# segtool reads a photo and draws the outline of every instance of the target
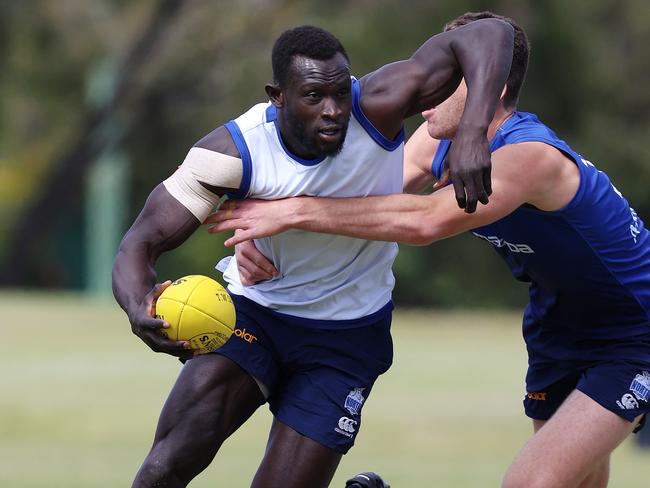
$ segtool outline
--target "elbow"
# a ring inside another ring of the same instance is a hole
[[[119,271],[121,261],[125,258],[127,253],[125,252],[124,241],[122,241],[118,247],[117,252],[114,259],[112,267],[112,276],[114,282],[115,278]]]
[[[512,51],[514,47],[514,28],[507,22],[503,20],[492,18],[485,18],[470,23],[451,31],[455,36],[454,41],[454,45],[462,50],[469,50],[481,52],[492,52],[496,50],[504,54],[509,60],[512,56]]]
[[[489,18],[480,20],[484,40],[487,40],[494,45],[502,45],[509,54],[510,57],[514,48],[514,29],[512,25],[506,21],[499,19]]]
[[[431,212],[430,206],[427,199],[427,208],[417,210],[405,213],[401,213],[399,224],[394,230],[397,235],[397,241],[407,244],[418,246],[425,246],[430,244],[439,238],[440,225],[438,223],[438,219]],[[418,196],[417,199],[428,198],[430,197]]]
[[[119,281],[120,277],[124,270],[129,267],[127,263],[129,256],[128,248],[124,246],[124,240],[118,248],[115,258],[113,262],[111,277],[112,279],[112,284],[114,292]]]
[[[431,227],[427,225],[418,225],[407,233],[408,238],[406,242],[408,244],[416,246],[425,246],[429,245],[435,241],[436,237]]]
[[[514,28],[508,21],[496,18],[484,18],[476,22],[477,28],[481,29],[493,38],[497,37],[501,37],[505,39],[514,39]]]

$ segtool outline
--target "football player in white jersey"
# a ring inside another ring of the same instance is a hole
[[[361,410],[377,376],[389,368],[392,358],[390,326],[393,249],[349,238],[350,251],[336,258],[343,262],[310,270],[309,279],[319,286],[302,290],[306,296],[276,293],[311,264],[309,255],[309,245],[295,246],[302,254],[291,255],[276,241],[268,241],[266,249],[282,258],[277,281],[248,293],[233,276],[229,286],[237,312],[237,325],[256,339],[246,342],[235,337],[214,353],[194,357],[186,342],[168,340],[159,332],[168,325],[154,317],[155,300],[170,282],[156,283],[155,263],[160,254],[179,246],[198,228],[220,196],[227,194],[278,197],[306,194],[337,194],[337,182],[326,179],[327,171],[341,172],[342,196],[351,196],[346,175],[360,176],[359,168],[340,166],[351,150],[369,151],[372,157],[357,154],[374,188],[358,188],[356,196],[389,192],[387,181],[371,179],[378,158],[401,162],[404,119],[436,105],[453,93],[464,76],[468,86],[467,104],[450,158],[458,204],[473,212],[478,200],[486,204],[490,190],[490,156],[485,134],[510,67],[513,45],[513,30],[507,23],[491,19],[431,37],[408,59],[389,64],[357,80],[351,77],[347,54],[336,38],[324,30],[306,25],[286,32],[276,41],[272,54],[274,82],[265,87],[271,103],[254,108],[204,137],[191,149],[180,170],[153,190],[140,214],[121,242],[112,273],[115,298],[127,314],[133,331],[153,350],[188,359],[163,408],[152,447],[136,477],[133,486],[185,487],[214,457],[222,443],[267,400],[274,417],[267,448],[251,486],[258,487],[327,487],[343,454],[351,447],[361,424]],[[386,288],[379,297],[367,293],[377,284],[359,279],[379,259]],[[337,292],[351,283],[360,309],[358,317],[350,310],[351,302],[339,301]],[[319,244],[312,233],[295,234],[296,242]],[[276,163],[288,173],[279,175],[265,169]],[[323,301],[330,298],[331,321],[324,316]],[[259,162],[265,157],[260,147],[270,147],[272,158]],[[360,271],[353,276],[345,274],[347,266]],[[370,307],[365,302],[369,295],[377,300]]]

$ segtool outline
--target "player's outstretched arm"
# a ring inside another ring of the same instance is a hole
[[[577,189],[579,178],[576,166],[555,149],[541,143],[523,143],[505,146],[494,153],[494,193],[489,203],[470,215],[456,206],[453,189],[446,187],[430,195],[415,195],[399,194],[358,198],[327,198],[303,197],[272,201],[250,200],[227,202],[224,208],[209,216],[205,223],[211,224],[210,233],[237,228],[242,230],[225,242],[229,247],[243,240],[273,235],[292,228],[373,240],[394,241],[417,245],[425,245],[495,221],[509,214],[524,203],[530,203],[542,210],[556,210],[567,204]]]
[[[454,145],[449,154],[450,169],[458,205],[472,213],[475,209],[478,200],[485,204],[491,191],[490,176],[491,165],[486,133],[495,111],[497,103],[509,72],[513,50],[513,28],[505,22],[495,19],[483,19],[432,37],[427,41],[407,60],[389,64],[362,78],[362,92],[361,105],[367,116],[384,135],[392,138],[397,134],[403,119],[435,106],[452,94],[464,76],[468,89],[468,96]]]

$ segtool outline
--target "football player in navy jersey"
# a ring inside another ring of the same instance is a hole
[[[426,120],[407,143],[405,150],[404,191],[416,194],[435,181],[435,193],[428,195],[402,194],[351,199],[297,198],[268,202],[252,200],[229,202],[207,220],[215,225],[209,230],[239,229],[227,246],[293,229],[340,234],[353,237],[424,245],[470,230],[494,249],[506,262],[516,279],[530,284],[530,298],[523,317],[523,330],[529,356],[524,409],[533,422],[534,434],[510,466],[503,481],[503,487],[605,487],[608,482],[610,453],[632,432],[640,427],[650,407],[650,236],[640,218],[602,170],[576,152],[533,114],[517,111],[517,102],[527,68],[529,45],[524,31],[509,18],[516,32],[511,70],[488,134],[493,163],[492,176],[493,194],[489,203],[470,214],[458,210],[446,173],[446,157],[455,140],[468,89],[463,82],[448,100],[421,113]],[[447,31],[485,17],[503,17],[484,12],[465,14],[446,25]],[[251,246],[245,248],[249,256],[256,256]]]

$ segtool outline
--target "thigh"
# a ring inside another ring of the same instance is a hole
[[[610,460],[610,456],[608,455],[602,459],[591,467],[588,474],[580,483],[576,488],[602,488],[607,487],[609,476]],[[546,424],[547,420],[533,420],[534,433],[536,433]]]
[[[270,408],[276,419],[303,435],[343,455],[352,447],[361,429],[363,409],[377,379],[390,366],[392,358],[392,344],[389,321],[384,321],[373,326],[344,330],[308,331],[293,334],[297,338],[288,353],[286,373],[269,399]]]
[[[326,488],[332,479],[341,459],[342,455],[297,432],[285,424],[275,419],[271,431],[265,455],[253,481],[252,488],[274,488],[280,486],[284,488],[301,488],[305,487],[316,488]]]
[[[504,487],[569,487],[578,486],[592,471],[594,467],[604,462],[610,454],[634,429],[635,423],[630,422],[608,410],[579,390],[574,390],[551,418],[541,426],[541,421],[535,426],[540,428],[527,443],[508,470],[504,483]]]
[[[162,459],[182,465],[207,465],[214,456],[223,441],[243,423],[265,401],[254,379],[228,358],[213,353],[194,358],[185,364],[163,408],[155,435],[153,451]]]

